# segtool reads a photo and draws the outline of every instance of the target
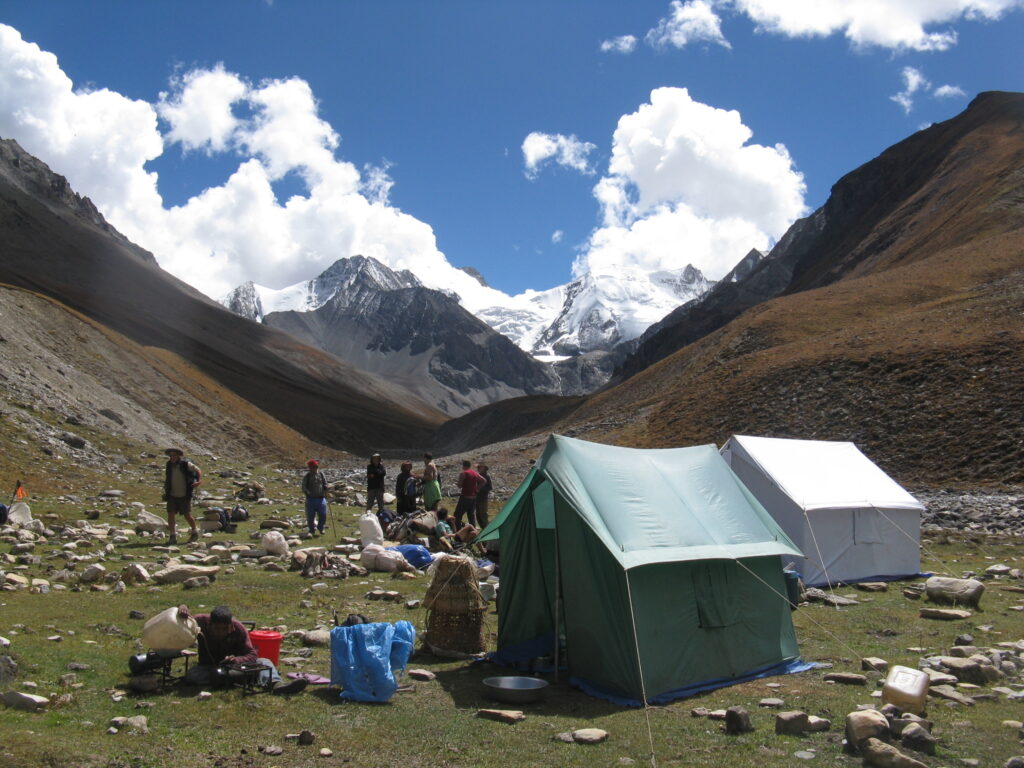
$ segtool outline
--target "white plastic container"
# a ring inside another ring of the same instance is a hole
[[[920,714],[924,711],[930,679],[926,673],[920,670],[897,665],[891,668],[882,690],[883,701],[893,704],[905,712]]]
[[[184,618],[180,616],[178,607],[171,607],[152,617],[145,624],[142,631],[142,641],[145,646],[156,651],[180,651],[188,648],[195,643],[199,630],[198,624],[191,616]]]

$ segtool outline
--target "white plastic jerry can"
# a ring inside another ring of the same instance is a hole
[[[926,673],[918,669],[896,665],[891,668],[882,690],[882,697],[885,702],[893,704],[906,712],[920,714],[924,711],[930,679]]]

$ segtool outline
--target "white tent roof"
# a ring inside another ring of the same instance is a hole
[[[860,451],[853,442],[836,442],[758,437],[735,435],[728,442],[735,443],[797,504],[805,511],[857,507],[924,510],[924,506],[919,502]]]

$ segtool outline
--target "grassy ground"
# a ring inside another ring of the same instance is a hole
[[[132,587],[124,594],[93,592],[0,592],[0,634],[13,641],[9,651],[19,665],[18,685],[33,680],[39,694],[71,692],[72,702],[40,714],[0,711],[0,766],[200,767],[333,765],[368,766],[584,766],[650,763],[649,721],[658,765],[790,766],[795,752],[813,750],[812,764],[835,766],[860,762],[841,755],[842,719],[859,704],[877,704],[874,678],[868,688],[825,684],[823,670],[750,682],[647,711],[624,709],[585,695],[563,683],[552,686],[543,704],[526,705],[527,720],[511,726],[477,718],[477,709],[494,705],[483,697],[481,679],[498,672],[496,668],[417,655],[411,665],[435,671],[436,681],[419,683],[382,706],[342,702],[333,688],[312,688],[293,698],[241,694],[239,690],[218,691],[206,702],[196,699],[197,689],[174,686],[158,693],[114,699],[127,680],[127,658],[138,651],[142,621],[129,619],[132,609],[148,614],[185,601],[197,612],[227,603],[239,617],[300,630],[329,624],[333,610],[385,620],[409,619],[421,630],[424,612],[363,598],[378,583],[411,599],[422,597],[426,580],[394,581],[381,575],[330,582],[328,589],[312,591],[296,572],[276,573],[239,566],[205,590],[183,591],[180,586]],[[875,656],[916,668],[919,654],[906,649],[919,646],[943,653],[959,633],[970,632],[979,646],[1024,638],[1024,613],[1010,609],[1024,602],[1024,596],[1001,588],[1018,582],[991,581],[979,611],[970,620],[948,623],[918,619],[919,603],[905,598],[898,587],[871,595],[856,593],[862,604],[840,610],[812,605],[793,613],[804,659],[833,663],[836,671],[859,671],[860,657]],[[992,767],[1023,751],[1016,732],[1001,721],[1022,719],[1022,704],[998,696],[968,709],[931,700],[929,714],[942,741],[938,756],[921,758],[930,766],[956,765],[965,757]],[[956,536],[930,545],[926,567],[959,575],[964,570],[981,571],[996,561],[1019,567],[1022,551],[1017,543],[973,540]],[[800,738],[773,734],[774,711],[757,708],[760,698],[782,697],[786,707],[833,719],[833,730]],[[690,716],[693,707],[720,708],[742,704],[751,712],[756,731],[742,736],[725,736],[718,722]],[[129,500],[156,501],[153,466],[125,474]],[[555,733],[583,727],[601,727],[611,734],[607,742],[593,747],[553,741]],[[150,563],[157,557],[146,542],[134,540],[107,558],[107,569],[121,568],[123,556]],[[150,734],[105,733],[111,717],[147,715]],[[337,537],[355,532],[358,509],[335,508]],[[301,670],[330,674],[327,649],[317,649]],[[80,688],[63,689],[59,680],[73,661],[91,667],[76,673]],[[270,472],[271,497],[294,498],[294,488]],[[50,510],[71,520],[75,510],[41,500],[32,506],[37,515]],[[306,728],[317,734],[313,746],[299,746],[284,736]],[[45,566],[30,568],[27,573],[43,575],[53,544],[38,549]],[[258,750],[270,744],[284,747],[283,755],[268,756]],[[281,656],[293,656],[299,642],[287,638]],[[235,541],[257,527],[255,521],[241,525]],[[107,509],[100,522],[114,522],[113,509]],[[319,757],[322,746],[333,750],[333,757]],[[295,504],[269,508],[299,511]],[[498,618],[492,614],[488,622],[493,633]],[[60,633],[61,642],[46,639]]]

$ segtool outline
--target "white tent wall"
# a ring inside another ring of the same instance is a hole
[[[808,585],[864,580],[876,577],[913,575],[920,571],[920,510],[906,508],[915,501],[901,489],[907,500],[900,499],[897,507],[872,504],[870,499],[833,500],[831,507],[806,510],[784,490],[788,480],[795,485],[792,468],[788,477],[774,477],[747,449],[742,440],[752,441],[760,452],[772,449],[784,451],[792,444],[799,443],[800,451],[806,458],[809,441],[770,440],[732,437],[720,452],[736,474],[806,556],[795,564]],[[846,480],[862,471],[873,481],[882,472],[850,444],[819,442],[822,447],[819,466],[805,465],[801,471],[835,475],[844,472],[843,462],[851,461]],[[893,498],[892,492],[886,492],[886,501]],[[827,450],[842,445],[844,450]]]

